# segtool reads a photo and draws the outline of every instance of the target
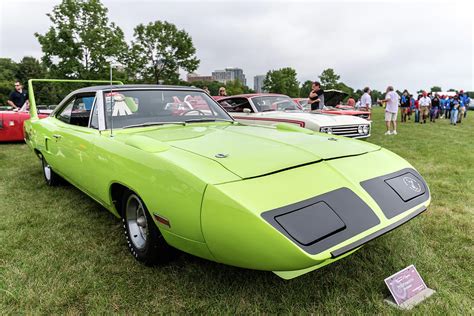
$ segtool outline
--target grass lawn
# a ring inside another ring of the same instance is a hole
[[[382,301],[389,294],[383,282],[384,278],[411,264],[415,264],[428,286],[436,290],[436,294],[414,309],[418,314],[474,314],[474,112],[468,113],[468,118],[461,125],[451,126],[444,118],[433,124],[419,125],[410,121],[399,126],[399,136],[384,136],[383,115],[382,108],[375,109],[372,136],[369,141],[384,146],[405,158],[415,166],[429,184],[432,195],[432,203],[428,211],[402,227],[369,243],[358,252],[329,266],[289,281],[284,281],[272,273],[235,268],[203,260],[183,253],[169,265],[151,268],[138,264],[128,252],[119,221],[80,191],[69,185],[51,188],[44,185],[39,162],[24,144],[0,144],[0,314],[49,314],[108,313],[137,314],[163,312],[217,314],[266,312],[272,313],[361,314],[395,314],[400,313]]]

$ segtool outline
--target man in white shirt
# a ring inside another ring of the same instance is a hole
[[[370,91],[371,92],[369,87],[366,87],[363,89],[364,93],[361,98],[360,103],[360,108],[365,108],[365,110],[369,111],[371,110],[371,106],[372,100],[370,95]]]
[[[422,120],[420,120],[420,124],[425,123],[426,123],[426,118],[429,116],[431,104],[431,99],[427,96],[427,92],[425,91],[423,91],[422,96],[419,100],[419,107],[420,113],[422,116]]]
[[[385,135],[397,135],[396,127],[396,123],[398,111],[399,103],[399,96],[394,90],[393,86],[388,86],[386,91],[386,95],[384,100],[380,100],[380,102],[386,102],[385,117],[386,128],[387,130]],[[391,125],[394,127],[391,129]]]

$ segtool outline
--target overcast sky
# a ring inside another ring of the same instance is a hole
[[[413,91],[439,85],[445,90],[452,88],[474,90],[473,34],[474,34],[472,1],[439,1],[431,3],[427,1],[232,1],[124,1],[102,0],[109,9],[109,18],[121,27],[129,41],[132,37],[134,28],[137,24],[160,20],[166,20],[185,30],[191,35],[201,63],[197,72],[204,75],[209,74],[214,70],[232,66],[242,68],[251,87],[254,75],[265,74],[268,70],[291,66],[296,69],[300,81],[315,80],[324,68],[334,68],[344,82],[355,88],[361,88],[367,85],[380,90],[391,84],[398,89],[408,88]],[[17,61],[26,55],[41,57],[41,48],[33,34],[46,32],[50,24],[47,14],[59,0],[0,0],[0,57],[8,57]]]

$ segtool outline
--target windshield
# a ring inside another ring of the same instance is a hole
[[[232,118],[206,94],[198,91],[148,90],[122,90],[118,91],[105,91],[104,96],[106,112],[106,123],[109,128],[111,119],[114,128],[123,128],[139,126],[206,121],[232,121]]]
[[[290,98],[286,96],[261,96],[252,98],[253,103],[259,112],[272,111],[297,110],[298,110],[297,104]]]

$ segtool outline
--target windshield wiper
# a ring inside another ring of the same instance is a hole
[[[184,125],[184,122],[147,122],[145,123],[129,125],[122,127],[122,129],[138,127],[142,127],[158,125],[173,124],[177,124]]]
[[[233,122],[232,120],[220,119],[216,118],[210,119],[211,118],[208,118],[204,119],[189,119],[184,121],[184,123],[201,122],[214,122],[218,121],[227,122]]]

